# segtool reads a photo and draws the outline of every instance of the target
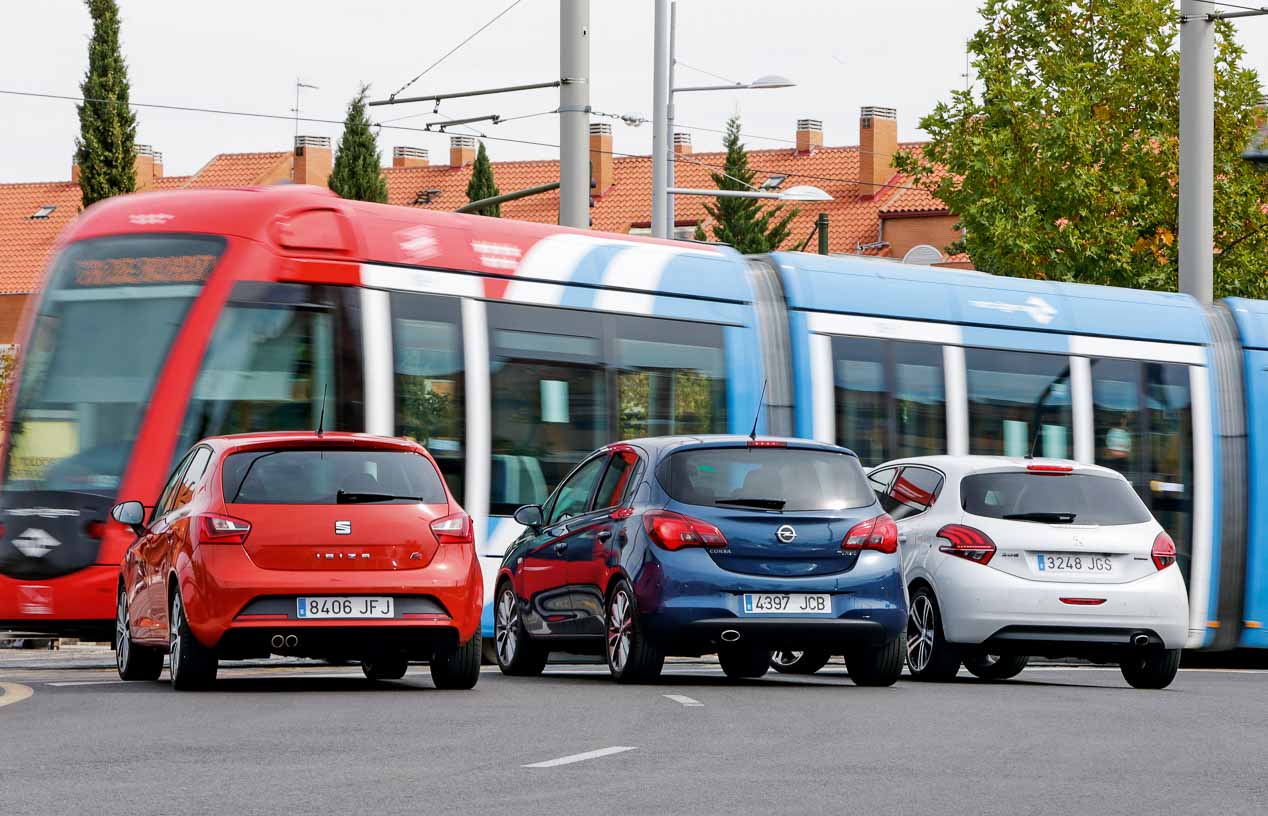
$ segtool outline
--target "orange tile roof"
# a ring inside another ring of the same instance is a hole
[[[237,187],[265,183],[282,171],[282,163],[286,162],[286,174],[289,174],[290,151],[274,152],[219,154],[213,158],[194,175],[186,186],[193,187]]]
[[[0,184],[0,294],[30,293],[38,288],[47,256],[61,231],[73,220],[81,209],[82,198],[79,186],[68,182]],[[55,207],[46,218],[31,218],[39,209],[46,206]]]
[[[890,214],[930,213],[947,213],[948,209],[946,205],[926,189],[912,186],[901,190],[888,201],[881,209],[881,217]]]

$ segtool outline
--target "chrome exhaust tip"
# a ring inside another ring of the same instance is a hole
[[[284,644],[284,639],[282,635],[278,634],[271,637],[271,646],[276,649],[282,648]]]
[[[741,633],[738,631],[733,629],[723,630],[720,636],[723,641],[729,643],[733,643],[738,642],[741,638]]]
[[[298,644],[298,637],[294,634],[286,636],[285,641],[285,647],[294,649]]]
[[[1143,647],[1149,645],[1150,641],[1150,637],[1146,634],[1142,633],[1138,633],[1132,637],[1132,642],[1135,647]]]

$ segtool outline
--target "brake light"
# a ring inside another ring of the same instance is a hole
[[[996,552],[996,546],[987,534],[975,528],[958,524],[946,524],[938,531],[937,537],[949,542],[940,546],[939,551],[984,565],[989,563]]]
[[[655,511],[644,514],[644,526],[650,538],[659,546],[667,550],[677,550],[691,547],[724,548],[729,544],[720,529],[709,523],[670,511]]]
[[[748,443],[748,447],[767,448],[788,448],[788,443],[784,441],[772,440],[759,440],[753,439]]]
[[[1164,530],[1158,534],[1154,541],[1151,552],[1152,559],[1157,569],[1161,570],[1176,562],[1176,550],[1174,542]]]
[[[87,536],[95,540],[99,540],[103,537],[105,529],[105,522],[99,519],[95,519],[86,523],[84,529]],[[0,535],[3,534],[2,528],[0,528]]]
[[[1031,472],[1046,474],[1067,474],[1073,472],[1073,467],[1065,465],[1041,464],[1031,464],[1027,466],[1027,470]]]
[[[198,543],[207,544],[243,544],[249,535],[251,528],[251,524],[244,520],[232,517],[212,514],[197,515]]]
[[[473,532],[470,517],[463,511],[434,520],[430,527],[436,539],[439,544],[474,544]]]
[[[848,531],[841,545],[842,550],[859,550],[868,549],[891,554],[897,552],[898,538],[898,531],[895,523],[889,515],[885,513],[858,523]]]

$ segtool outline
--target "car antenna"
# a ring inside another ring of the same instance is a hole
[[[768,384],[768,380],[764,379],[755,417],[751,432],[749,436],[751,442],[756,442],[756,432],[759,420],[765,392]]]
[[[1042,432],[1043,425],[1041,423],[1036,427],[1036,432],[1033,438],[1031,447],[1028,454],[1025,458],[1029,460],[1035,458],[1036,449],[1038,445]]]
[[[323,393],[321,409],[319,416],[319,420],[316,431],[316,436],[321,437],[324,430],[324,416],[326,405],[328,383],[323,385]]]

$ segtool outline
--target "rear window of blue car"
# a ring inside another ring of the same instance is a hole
[[[240,451],[227,457],[222,468],[222,488],[226,503],[319,505],[326,504],[445,504],[448,499],[436,468],[424,456],[408,451],[344,449],[287,449]]]
[[[864,507],[873,503],[875,499],[857,458],[849,454],[823,450],[773,447],[729,447],[725,448],[691,448],[668,455],[658,468],[657,477],[668,494],[677,501],[698,506],[715,506],[792,512],[834,510]]]

